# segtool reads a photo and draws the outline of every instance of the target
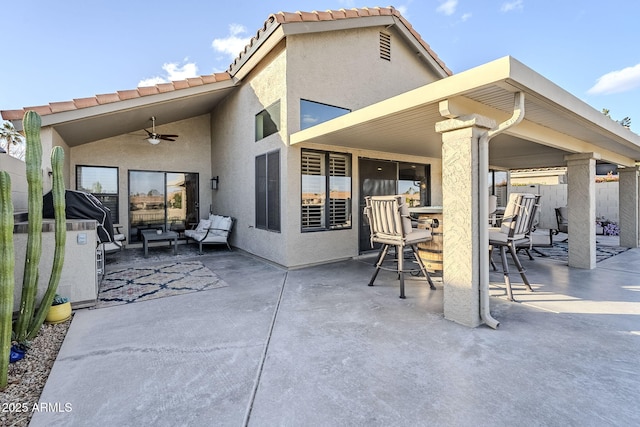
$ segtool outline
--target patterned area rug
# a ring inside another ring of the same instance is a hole
[[[568,262],[568,244],[565,242],[554,242],[552,247],[535,247],[535,249],[545,255],[542,255],[533,251],[532,250],[532,255],[542,257],[540,256],[545,256],[552,259]],[[619,254],[628,250],[628,248],[615,246],[596,245],[596,262],[599,262]]]
[[[187,261],[185,262],[174,262],[142,267],[125,267],[116,269],[106,274],[100,286],[97,308],[102,308],[121,304],[125,304],[165,297],[229,286],[224,281],[199,261]]]

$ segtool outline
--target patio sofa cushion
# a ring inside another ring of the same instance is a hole
[[[206,233],[206,231],[210,228],[211,224],[211,221],[209,220],[200,220],[196,228],[196,231],[199,233],[203,232]]]

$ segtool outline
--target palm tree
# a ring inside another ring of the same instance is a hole
[[[23,144],[23,138],[21,134],[16,130],[11,122],[4,122],[0,128],[0,140],[4,140],[5,144],[0,144],[0,147],[6,144],[6,149],[7,154],[10,154],[10,146],[13,145]]]

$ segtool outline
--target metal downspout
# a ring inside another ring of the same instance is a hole
[[[487,220],[488,216],[488,197],[481,196],[488,187],[489,157],[489,143],[490,139],[522,121],[525,113],[524,96],[524,92],[517,92],[514,97],[514,110],[511,118],[502,123],[495,128],[483,133],[480,137],[479,142],[479,190],[479,212],[480,268],[480,312],[482,321],[490,327],[494,329],[498,328],[499,322],[491,316],[490,309],[489,286],[489,255],[488,250],[482,250],[489,247]]]

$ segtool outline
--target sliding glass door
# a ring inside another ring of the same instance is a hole
[[[431,205],[431,196],[430,165],[423,164],[360,158],[359,163],[360,203],[360,212],[363,212],[365,205],[365,196],[371,196],[402,194],[410,207],[422,207]],[[364,215],[360,215],[359,246],[360,252],[371,251],[370,232],[369,225]],[[376,244],[376,249],[380,246]]]
[[[130,242],[137,242],[142,240],[142,231],[150,229],[182,231],[192,223],[196,222],[199,217],[198,208],[198,174],[192,173],[159,172],[151,171],[129,171],[129,218]]]

